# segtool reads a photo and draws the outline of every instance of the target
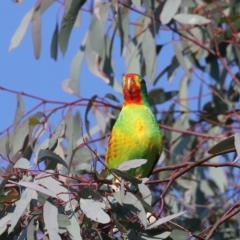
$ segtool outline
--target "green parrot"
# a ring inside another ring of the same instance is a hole
[[[123,92],[123,106],[118,118],[114,125],[109,139],[107,152],[106,153],[106,165],[109,169],[113,168],[117,168],[120,164],[129,160],[138,159],[147,159],[147,162],[139,167],[133,169],[129,169],[127,173],[135,177],[142,178],[149,177],[161,154],[163,144],[161,131],[151,110],[148,99],[146,84],[143,78],[136,74],[130,73],[132,74],[126,74],[123,78],[122,84]]]

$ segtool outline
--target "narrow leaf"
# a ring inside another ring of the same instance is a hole
[[[226,151],[230,151],[234,152],[235,150],[235,137],[233,136],[231,136],[227,138],[218,143],[209,149],[208,152],[210,154],[215,154],[220,155],[224,152]]]
[[[88,102],[85,113],[85,118],[84,116],[85,121],[85,125],[88,136],[90,137],[89,129],[89,125],[88,114],[92,106],[94,101],[97,97],[97,95],[94,95]]]
[[[105,95],[105,98],[108,98],[114,101],[119,103],[120,102],[116,96],[112,94],[109,93]]]
[[[98,53],[93,50],[89,40],[89,37],[88,40],[86,44],[86,53],[85,53],[87,64],[89,69],[93,74],[101,79],[107,84],[111,83],[110,82],[109,78],[103,70],[101,69],[100,65],[101,61],[103,64],[105,61],[105,55],[103,59],[102,56],[98,55],[100,54]]]
[[[175,53],[175,55],[179,63],[182,67],[185,73],[189,80],[191,77],[191,76],[185,60],[182,54],[182,50],[181,52],[179,45],[175,42],[177,41],[174,41],[172,42]]]
[[[47,160],[54,162],[52,163],[61,164],[67,168],[68,168],[68,167],[65,161],[60,157],[56,154],[49,150],[47,150],[41,149],[38,154],[38,162],[40,162],[44,160],[45,159],[49,159]]]
[[[0,235],[6,230],[9,223],[12,217],[12,213],[8,213],[8,214],[0,219]]]
[[[240,133],[235,133],[234,136],[234,145],[237,152],[238,158],[240,157]]]
[[[141,0],[132,0],[132,4],[134,4],[137,9],[140,10],[141,10]]]
[[[26,33],[31,20],[34,12],[34,8],[31,8],[26,14],[23,18],[19,26],[11,39],[11,42],[9,47],[9,51],[13,50],[14,48],[18,47]]]
[[[130,160],[122,163],[119,165],[117,169],[121,171],[126,171],[130,169],[133,169],[139,167],[147,162],[147,160],[145,159],[133,159],[135,160]]]
[[[144,57],[146,69],[146,75],[149,83],[150,81],[150,84],[155,76],[156,70],[156,51],[154,47],[152,46],[155,46],[155,41],[153,36],[149,28],[144,32],[143,36],[142,45],[142,53]]]
[[[152,195],[150,190],[145,184],[141,183],[142,184],[138,184],[138,188],[142,196],[142,197],[144,200],[145,201],[150,205],[152,204]]]
[[[55,30],[54,31],[52,37],[50,52],[51,52],[51,59],[52,57],[55,61],[57,60],[58,48],[58,22],[56,22]]]
[[[73,169],[74,171],[75,174],[76,172],[81,175],[86,174],[92,174],[94,171],[93,166],[88,163],[81,163],[77,165],[78,166]]]
[[[43,209],[43,217],[46,229],[47,229],[49,236],[50,239],[59,240],[61,240],[61,238],[58,233],[59,227],[58,228],[58,223],[57,219],[58,211],[57,207],[52,204],[54,203],[50,203],[48,200],[44,202]]]
[[[65,202],[69,201],[69,192],[67,188],[63,186],[62,185],[60,182],[53,178],[49,174],[42,172],[44,173],[40,173],[36,178],[36,182],[42,186],[43,186],[53,193],[57,195],[59,199],[60,199]]]
[[[140,184],[142,181],[136,178],[135,178],[128,174],[117,169],[111,168],[113,169],[110,169],[113,173],[122,178],[126,181],[128,181],[132,183],[134,185]]]
[[[159,89],[155,89],[149,92],[148,96],[150,105],[162,104],[163,103],[169,100],[178,95],[179,92],[177,91],[171,91],[165,92],[164,89],[160,88]]]
[[[24,103],[22,96],[22,94],[18,94],[17,97],[17,108],[15,113],[14,122],[14,131],[18,125],[23,117],[24,112],[25,108]]]
[[[36,126],[36,125],[40,124],[40,121],[38,119],[30,117],[28,120],[28,125],[32,127]]]
[[[63,123],[60,123],[56,129],[54,133],[49,140],[48,145],[49,149],[53,149],[51,148],[57,143],[58,139],[62,133],[64,125]]]
[[[174,214],[170,215],[159,219],[153,223],[149,224],[147,228],[148,229],[150,229],[156,227],[165,223],[184,214],[186,212],[184,211],[176,214]]]
[[[95,14],[92,15],[92,19],[91,21],[88,40],[89,40],[90,46],[92,50],[100,55],[102,55],[104,48],[105,44],[104,43],[104,26],[105,26],[104,22],[100,21]]]
[[[88,33],[86,33],[82,41],[81,45],[78,50],[78,51],[72,60],[70,70],[70,79],[74,80],[76,82],[74,90],[71,86],[71,88],[75,94],[79,95],[79,91],[80,72],[83,60],[85,54],[86,42],[88,37]]]
[[[10,223],[11,225],[8,230],[8,233],[12,232],[18,221],[20,217],[21,217],[32,198],[32,196],[34,192],[34,190],[27,188],[23,193],[15,208],[11,218],[11,222]]]
[[[33,14],[32,23],[32,36],[33,40],[34,52],[35,59],[39,59],[41,50],[41,13],[40,8],[36,8]]]
[[[79,11],[84,4],[85,4],[86,0],[76,0],[72,1],[69,11],[68,10],[67,15],[64,15],[63,18],[59,35],[59,43],[63,56],[67,50],[69,38],[74,24],[77,17]]]
[[[176,13],[182,1],[180,0],[169,0],[167,1],[166,1],[163,7],[162,11],[160,15],[160,19],[163,25],[164,24],[168,24],[172,18]]]
[[[82,240],[82,238],[80,234],[81,231],[79,222],[78,221],[77,216],[74,215],[76,214],[71,214],[71,217],[70,215],[69,219],[71,223],[71,224],[67,226],[67,229],[72,239],[73,240]]]
[[[126,194],[123,199],[122,202],[125,204],[129,204],[131,205],[138,210],[137,213],[139,219],[145,228],[147,225],[147,219],[146,212],[143,206],[139,200],[131,193],[130,192],[126,192]]]
[[[174,19],[180,23],[190,25],[198,25],[207,24],[211,22],[211,20],[204,17],[200,15],[194,14],[177,14],[172,18]]]
[[[9,180],[8,181],[14,184],[18,184],[17,185],[32,189],[45,194],[49,196],[51,196],[57,198],[58,198],[58,196],[54,194],[54,193],[43,187],[42,187],[35,183],[31,182],[26,182],[22,181],[20,182],[16,182]]]

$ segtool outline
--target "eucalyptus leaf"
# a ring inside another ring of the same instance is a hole
[[[46,159],[50,161],[51,162],[58,164],[61,164],[67,168],[68,168],[68,167],[65,161],[60,157],[56,154],[51,151],[47,150],[41,149],[38,154],[38,162],[40,162]]]
[[[179,22],[183,24],[194,25],[198,25],[207,24],[211,22],[211,20],[204,17],[200,15],[194,14],[177,14],[172,18]]]
[[[140,184],[142,181],[136,178],[135,178],[128,174],[117,169],[112,169],[114,168],[110,169],[113,173],[122,178],[126,181],[128,181],[135,185],[138,184]]]
[[[231,136],[221,141],[209,149],[208,152],[210,154],[220,155],[224,152],[227,151],[234,152],[235,150],[234,140],[234,136]]]

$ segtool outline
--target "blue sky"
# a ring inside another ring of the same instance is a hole
[[[89,27],[91,14],[82,11],[80,27],[73,29],[70,40],[68,49],[64,58],[59,51],[57,60],[56,62],[50,58],[50,47],[51,39],[55,26],[57,16],[61,21],[61,14],[59,14],[59,3],[54,3],[42,16],[42,45],[41,56],[39,60],[35,60],[33,52],[31,26],[28,30],[21,44],[16,48],[9,52],[10,41],[19,24],[23,17],[33,5],[34,1],[25,1],[21,4],[14,4],[13,1],[0,1],[0,7],[4,10],[1,15],[0,28],[3,33],[0,46],[1,70],[1,75],[0,86],[14,90],[21,91],[44,98],[52,100],[71,101],[76,100],[76,97],[64,92],[61,87],[61,82],[69,77],[69,72],[72,59],[76,53],[86,32]],[[84,61],[80,75],[80,96],[89,98],[95,94],[102,96],[109,92],[114,93],[111,87],[107,85],[100,79],[90,73]],[[1,130],[7,127],[13,120],[14,113],[16,106],[16,99],[15,95],[1,90],[1,98],[6,104],[0,104],[0,111],[5,116],[1,118],[0,127]],[[116,45],[113,53],[118,80],[121,81],[121,76],[124,72],[124,62],[119,56],[119,50]],[[31,99],[24,98],[26,109],[29,109],[37,103]],[[165,38],[163,33],[158,41],[164,42],[163,38]],[[163,58],[166,64],[166,57],[170,60],[170,56],[166,54]],[[169,90],[176,88],[168,84]],[[116,95],[121,99],[121,94]],[[88,7],[85,4],[85,9]]]
[[[13,1],[0,1],[0,8],[4,10],[1,15],[0,28],[3,33],[0,46],[1,70],[0,86],[13,90],[21,92],[22,91],[46,99],[67,102],[77,100],[77,98],[63,91],[61,85],[62,81],[69,78],[69,73],[71,62],[77,51],[90,24],[91,16],[88,12],[81,11],[81,19],[79,28],[74,28],[71,35],[68,49],[64,57],[58,51],[58,58],[56,62],[50,57],[50,47],[52,35],[55,28],[57,18],[60,24],[63,11],[60,7],[60,4],[56,2],[42,15],[42,46],[40,60],[35,60],[33,52],[31,26],[28,30],[21,44],[10,52],[8,51],[11,39],[24,15],[28,12],[35,2],[31,1],[25,1],[21,4],[14,4]],[[89,98],[96,94],[101,97],[108,93],[114,93],[121,101],[121,94],[115,93],[113,89],[101,80],[89,72],[86,62],[84,62],[81,69],[80,78],[80,95],[85,98]],[[2,115],[0,122],[0,132],[7,127],[13,122],[16,105],[16,95],[0,90],[0,94],[3,104],[0,105],[0,111]],[[117,80],[121,83],[121,77],[125,70],[124,59],[120,57],[119,40],[116,39],[114,43],[113,58],[115,64]],[[157,74],[171,62],[173,51],[171,43],[170,43],[162,49],[158,57]],[[159,81],[157,86],[169,91],[178,90],[182,72],[181,69],[171,83],[165,76]],[[161,30],[156,39],[158,44],[162,44],[171,41],[172,37],[171,32],[167,30]],[[25,107],[26,111],[36,105],[37,101],[24,97]],[[56,124],[61,120],[61,113],[53,115],[52,121]],[[171,100],[168,103],[160,106],[159,110],[168,110]],[[199,89],[199,82],[193,79],[191,84],[195,89]],[[199,95],[197,90],[189,92],[189,97]],[[131,14],[131,21],[136,20],[139,15]],[[79,108],[83,119],[85,107]],[[84,9],[88,8],[88,2],[84,5]],[[191,104],[198,103],[196,98]],[[149,90],[153,87],[149,85]]]

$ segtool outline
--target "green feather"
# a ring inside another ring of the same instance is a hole
[[[147,97],[147,93],[144,80],[140,76],[133,74],[129,74],[124,77],[123,84],[124,104],[119,116],[112,130],[106,155],[106,166],[109,168],[117,168],[122,163],[129,160],[138,159],[147,159],[147,162],[143,165],[137,168],[126,171],[133,176],[138,177],[148,177],[151,173],[154,167],[157,162],[162,151],[162,135],[159,127],[149,105]],[[131,84],[125,79],[129,79],[129,76],[135,80]],[[126,86],[129,88],[126,90]]]

